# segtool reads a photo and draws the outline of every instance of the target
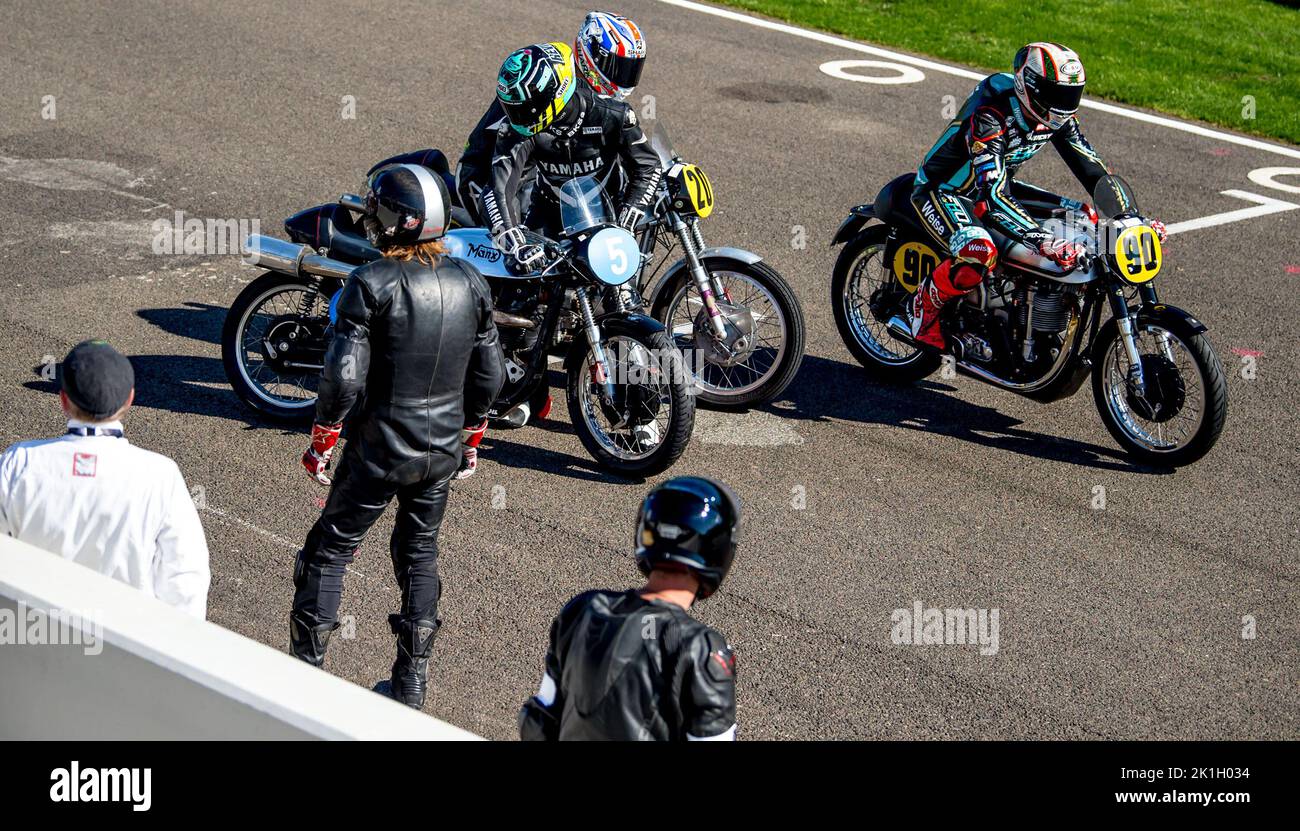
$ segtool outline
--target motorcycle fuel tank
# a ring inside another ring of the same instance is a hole
[[[521,275],[514,274],[508,267],[506,255],[496,247],[488,230],[483,228],[459,228],[448,231],[443,239],[449,255],[471,262],[483,275],[490,277],[520,279]],[[521,279],[526,279],[530,275],[524,275]]]

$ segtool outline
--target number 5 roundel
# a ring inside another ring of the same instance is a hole
[[[588,261],[595,276],[603,282],[610,285],[620,285],[631,279],[639,269],[641,252],[635,236],[623,229],[616,227],[607,227],[594,234],[589,240],[586,248]]]

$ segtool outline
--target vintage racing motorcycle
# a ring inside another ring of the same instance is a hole
[[[663,170],[657,199],[638,230],[645,262],[651,264],[659,247],[666,256],[679,246],[683,255],[659,276],[659,267],[644,267],[636,288],[651,316],[665,324],[682,351],[694,379],[699,404],[716,409],[741,410],[773,400],[785,390],[796,375],[803,357],[806,333],[802,309],[788,282],[758,255],[740,248],[706,248],[699,224],[715,210],[715,193],[710,179],[698,166],[687,163],[675,153],[664,120],[655,118],[648,137]]]
[[[605,193],[592,177],[583,177],[566,183],[560,194],[563,234],[554,240],[532,233],[527,240],[548,252],[545,266],[532,273],[516,274],[485,228],[453,227],[444,238],[449,254],[472,262],[490,282],[506,364],[507,382],[489,417],[519,427],[533,415],[544,418],[550,399],[547,371],[550,352],[562,351],[570,417],[583,446],[602,466],[625,476],[647,476],[668,469],[683,453],[693,429],[695,401],[681,354],[661,323],[628,307],[623,299],[639,271],[641,251],[636,237],[615,225]],[[223,363],[233,389],[252,409],[277,419],[310,419],[331,322],[332,302],[353,268],[380,255],[367,241],[360,219],[365,205],[359,196],[345,195],[337,202],[298,212],[284,223],[290,242],[254,234],[245,243],[245,260],[269,270],[246,286],[228,311],[222,337]],[[424,151],[379,163],[407,162],[417,155],[440,175],[448,175],[445,158]]]
[[[1223,370],[1198,318],[1159,300],[1154,281],[1164,265],[1160,238],[1139,213],[1131,189],[1120,177],[1106,176],[1095,187],[1094,204],[1102,220],[1095,224],[1083,214],[1026,200],[1025,207],[1055,235],[1086,245],[1089,253],[1068,273],[1027,247],[992,232],[1000,250],[998,266],[982,286],[947,307],[943,323],[956,368],[991,385],[1045,402],[1073,395],[1089,376],[1099,415],[1114,438],[1131,456],[1145,464],[1173,467],[1197,461],[1213,447],[1226,421],[1227,391]],[[905,384],[934,373],[945,357],[912,342],[906,307],[918,284],[946,257],[921,227],[910,202],[914,173],[886,184],[873,203],[855,207],[837,230],[832,245],[844,245],[833,270],[832,299],[837,327],[849,351],[875,378]]]

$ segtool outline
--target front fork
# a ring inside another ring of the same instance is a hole
[[[1145,378],[1137,342],[1137,314],[1129,309],[1123,287],[1115,284],[1110,291],[1110,300],[1113,314],[1116,320],[1129,361],[1129,381],[1140,398],[1145,396]],[[1154,307],[1159,301],[1154,285],[1147,283],[1139,286],[1140,308]],[[1167,332],[1161,331],[1156,334],[1162,352],[1167,359],[1173,360],[1172,350]]]
[[[725,323],[716,299],[720,294],[726,302],[730,302],[730,298],[722,285],[711,276],[704,266],[700,255],[704,247],[703,238],[698,226],[698,220],[688,223],[675,213],[671,215],[672,228],[684,250],[684,255],[693,280],[707,310],[711,329],[716,339],[724,342],[727,334]]]
[[[588,291],[585,287],[579,287],[574,290],[575,296],[593,358],[592,375],[595,382],[600,385],[603,403],[613,409],[615,400],[614,385],[609,373],[607,359],[601,340],[600,330],[596,323]]]

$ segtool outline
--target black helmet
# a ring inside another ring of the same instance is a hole
[[[644,575],[656,568],[675,567],[692,571],[700,579],[699,599],[707,598],[715,592],[729,571],[735,554],[740,511],[740,501],[726,485],[701,477],[676,477],[650,491],[641,505],[635,539],[637,564]]]
[[[366,213],[363,220],[369,242],[379,248],[412,245],[440,238],[446,231],[448,220],[449,192],[442,178],[425,167],[412,164],[398,164],[382,168],[372,175],[366,199]]]

